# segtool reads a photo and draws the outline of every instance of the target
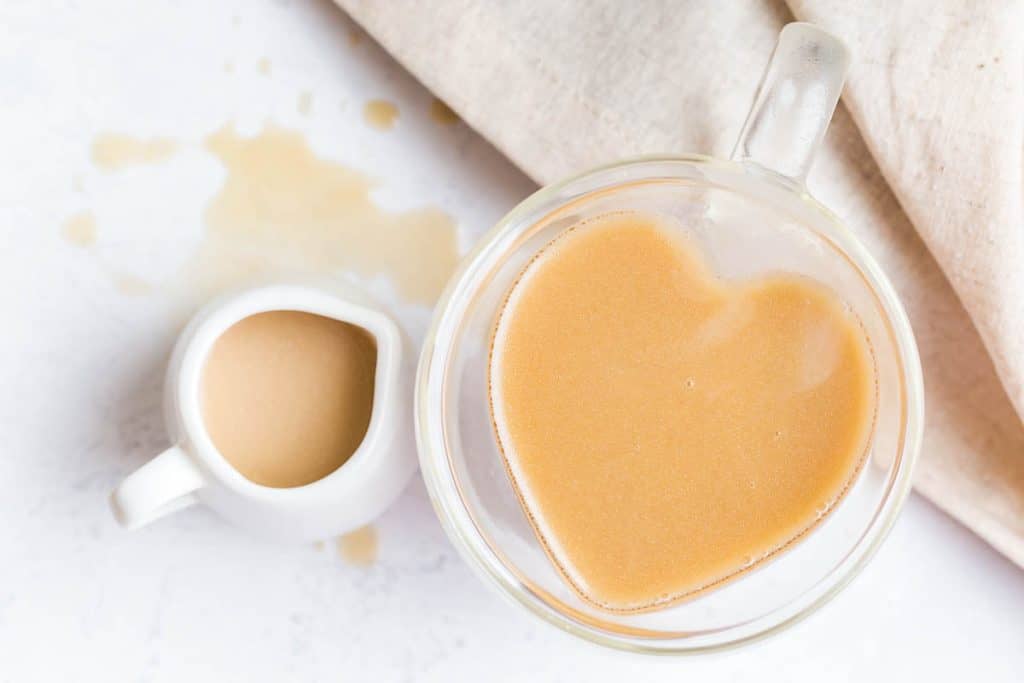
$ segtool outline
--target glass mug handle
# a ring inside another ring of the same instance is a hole
[[[167,514],[198,502],[195,492],[204,486],[205,482],[200,471],[189,455],[180,446],[172,446],[125,478],[111,495],[111,505],[117,521],[126,528],[133,529],[147,524]]]
[[[788,24],[782,29],[733,152],[732,160],[743,162],[753,162],[802,185],[811,167],[815,154],[828,126],[841,92],[850,63],[850,53],[841,40],[812,24],[796,22]]]

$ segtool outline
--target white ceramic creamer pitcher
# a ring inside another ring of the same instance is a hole
[[[165,401],[166,422],[173,445],[126,478],[111,496],[115,515],[124,526],[136,528],[189,505],[205,504],[236,525],[261,535],[292,541],[317,540],[348,531],[375,519],[401,492],[416,469],[411,410],[413,357],[397,324],[359,291],[339,283],[319,285],[275,284],[224,296],[210,303],[194,317],[180,337],[167,370]],[[368,429],[358,448],[341,467],[318,480],[302,486],[283,488],[263,486],[247,479],[219,453],[204,424],[200,392],[204,363],[217,338],[235,323],[254,314],[276,310],[303,311],[360,326],[374,338],[377,350],[373,401]]]

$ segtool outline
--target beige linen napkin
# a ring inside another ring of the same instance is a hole
[[[430,3],[336,0],[415,75],[539,183],[546,183],[596,164],[642,153],[691,151],[726,156],[730,151],[780,27],[793,19],[814,21],[845,39],[855,58],[841,104],[810,178],[811,191],[838,213],[879,258],[906,304],[920,347],[926,382],[926,435],[916,483],[919,490],[1024,567],[1024,218],[1022,214],[1024,131],[1024,47],[1022,2],[788,0],[781,2],[681,2],[677,0],[512,0],[434,0]]]

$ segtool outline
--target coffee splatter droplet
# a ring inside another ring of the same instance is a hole
[[[206,138],[206,148],[222,162],[227,172],[224,184],[205,212],[207,235],[182,278],[207,296],[261,277],[296,273],[332,275],[348,270],[369,278],[381,274],[390,276],[400,296],[407,301],[431,305],[440,293],[459,258],[455,222],[448,214],[433,206],[390,213],[378,207],[369,195],[376,184],[364,174],[342,165],[316,156],[299,133],[271,126],[255,137],[242,138],[230,125]]]
[[[112,272],[111,275],[115,287],[119,293],[128,296],[142,296],[150,294],[154,288],[153,284],[131,273],[119,272]]]
[[[312,93],[308,91],[304,91],[298,95],[296,107],[299,113],[304,116],[307,116],[311,113],[313,101],[313,97]]]
[[[166,138],[141,139],[126,135],[114,133],[99,133],[94,137],[91,148],[91,157],[94,164],[103,171],[117,171],[129,166],[159,163],[173,156],[177,149],[177,143],[173,140]]]
[[[64,223],[62,229],[62,234],[65,240],[75,246],[84,248],[92,246],[96,242],[97,234],[97,229],[94,217],[91,212],[83,211],[68,218]]]
[[[368,525],[342,536],[338,540],[338,549],[341,556],[347,563],[358,566],[369,566],[376,560],[378,551],[378,538],[375,528]]]
[[[383,100],[371,100],[365,104],[363,112],[366,123],[377,130],[388,130],[393,127],[398,116],[398,109],[393,103]]]
[[[440,125],[447,126],[454,125],[460,122],[459,116],[443,101],[435,97],[432,100],[430,107],[430,115],[433,120]]]

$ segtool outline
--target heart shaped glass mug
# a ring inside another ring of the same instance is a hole
[[[466,561],[490,584],[535,615],[575,635],[600,644],[639,652],[685,654],[733,646],[771,634],[815,610],[844,587],[872,556],[888,532],[910,488],[912,467],[919,451],[923,421],[922,379],[918,354],[907,317],[887,277],[848,228],[809,195],[804,182],[839,97],[850,58],[841,41],[810,24],[796,23],[784,27],[730,161],[699,156],[649,157],[606,166],[544,188],[525,200],[495,226],[463,263],[440,302],[421,357],[416,393],[416,425],[422,473],[441,522]],[[736,581],[681,604],[646,613],[608,613],[579,597],[551,564],[520,505],[506,471],[489,412],[488,363],[492,331],[510,288],[528,263],[561,232],[583,220],[615,211],[637,211],[665,216],[703,252],[722,279],[748,279],[779,271],[808,276],[831,287],[861,322],[874,355],[877,385],[876,414],[865,465],[837,507],[801,542]]]

